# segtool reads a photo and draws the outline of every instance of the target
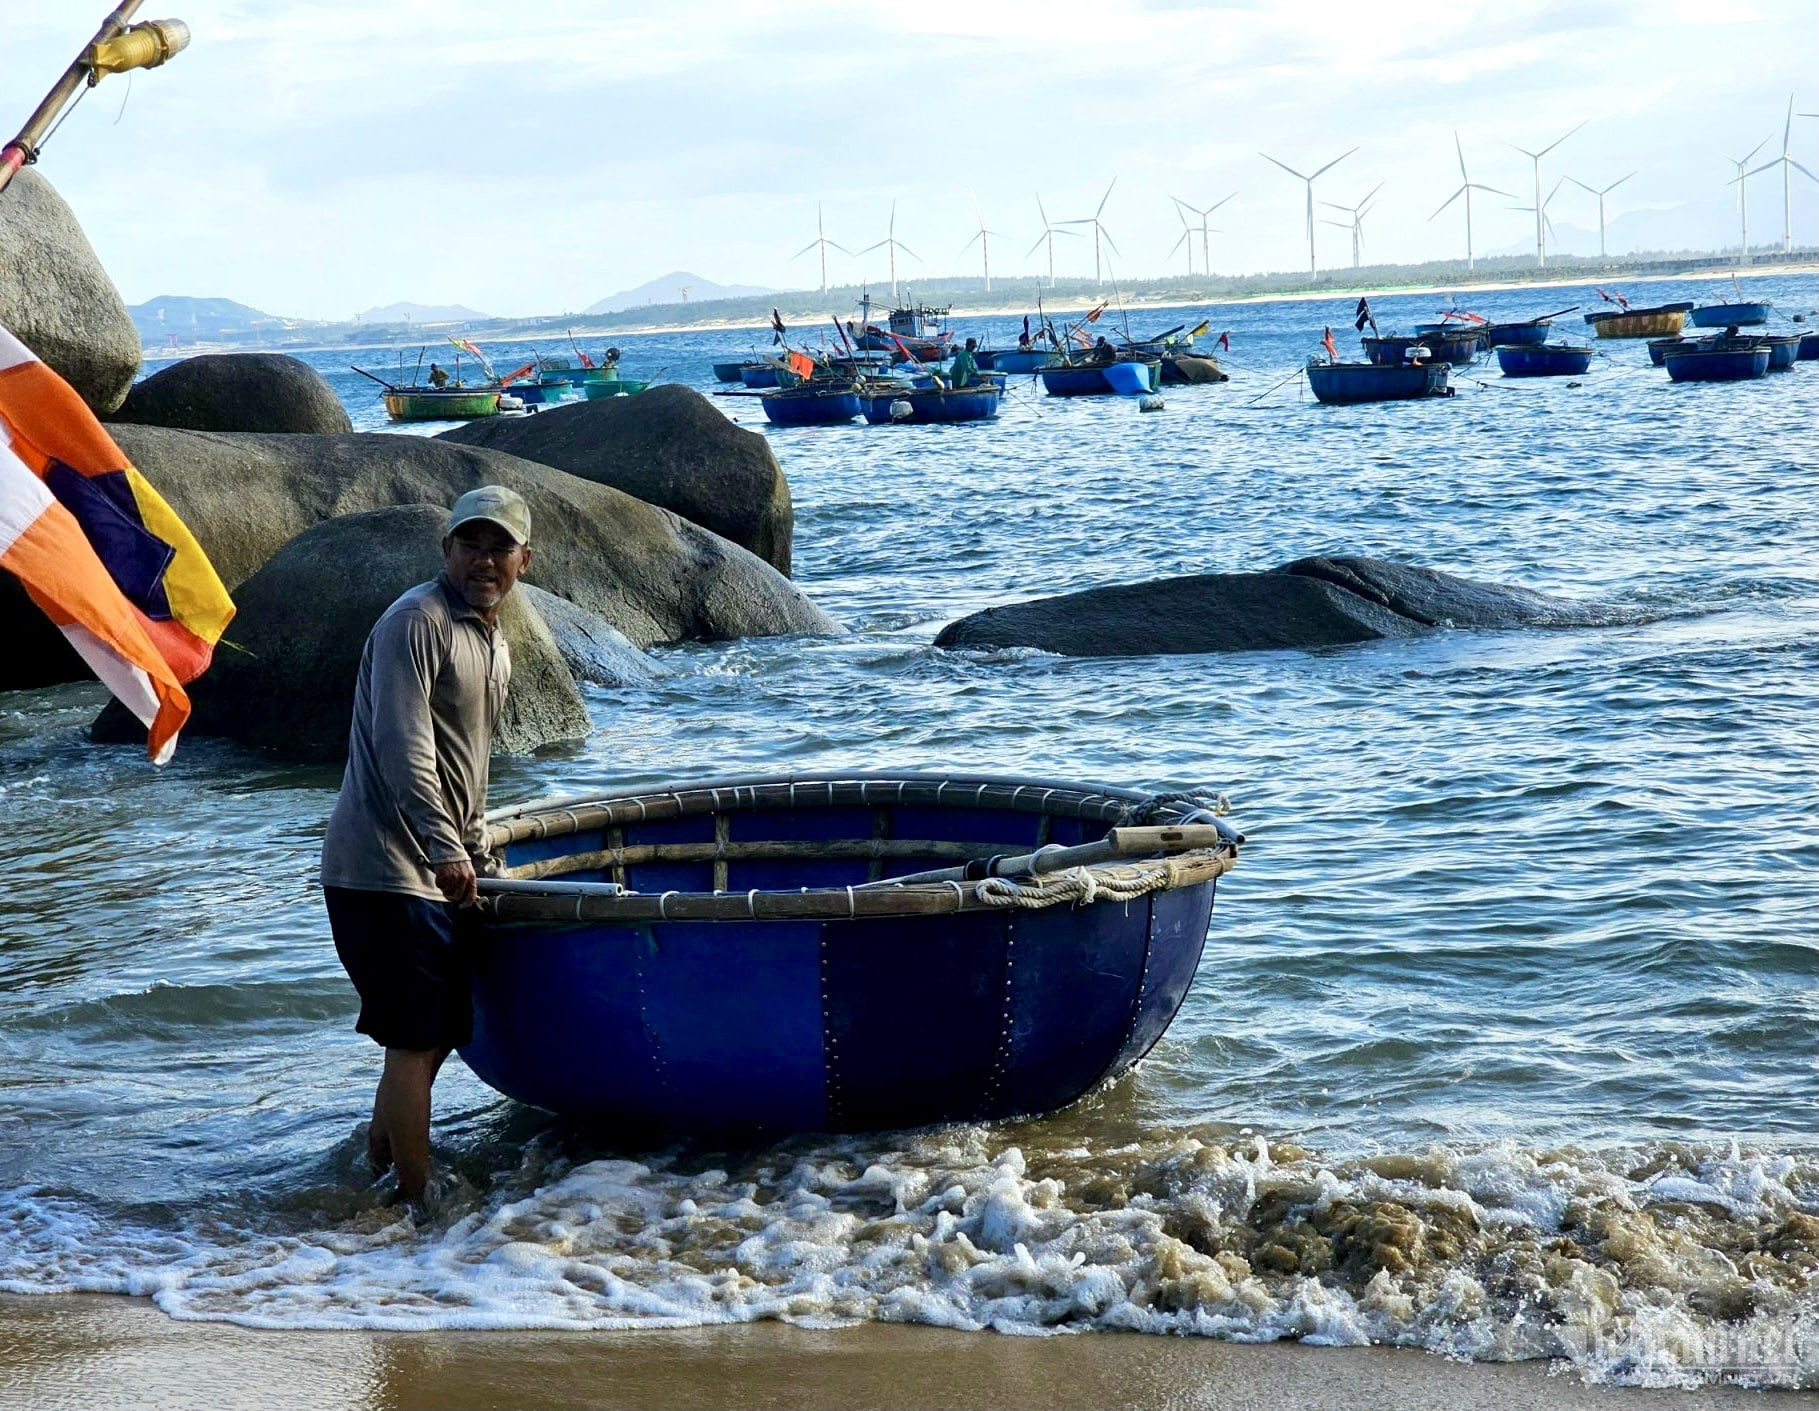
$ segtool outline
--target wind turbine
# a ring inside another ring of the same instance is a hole
[[[1468,256],[1468,273],[1474,269],[1474,258],[1472,224],[1471,191],[1480,190],[1514,199],[1513,194],[1479,183],[1472,182],[1467,173],[1462,150],[1457,131],[1455,129],[1455,142],[1463,184],[1427,219],[1431,222],[1461,196],[1465,197],[1466,228]]]
[[[1026,259],[1046,242],[1048,249],[1049,280],[1051,289],[1055,287],[1053,240],[1057,234],[1078,238],[1078,232],[1057,229],[1049,221],[1038,194],[1036,199],[1043,224],[1044,232],[1026,254]]]
[[[1323,223],[1350,229],[1352,237],[1352,268],[1359,269],[1362,244],[1362,218],[1370,208],[1372,200],[1384,183],[1380,182],[1365,198],[1353,208],[1329,202],[1321,202],[1325,206],[1345,211],[1352,217],[1349,223],[1328,220]]]
[[[1586,124],[1584,120],[1553,143],[1536,153],[1512,144],[1505,144],[1531,158],[1534,166],[1534,187],[1536,219],[1537,252],[1538,267],[1545,268],[1545,238],[1544,234],[1545,204],[1540,198],[1541,180],[1539,166],[1541,158],[1556,148]],[[1530,208],[1515,208],[1525,210]]]
[[[1749,249],[1747,241],[1747,215],[1746,182],[1748,176],[1755,173],[1746,170],[1747,164],[1769,139],[1763,139],[1741,159],[1728,159],[1737,168],[1737,174],[1730,183],[1737,186],[1740,224],[1740,265],[1749,264]]]
[[[1188,223],[1185,214],[1177,207],[1178,218],[1183,226],[1183,233],[1169,252],[1170,257],[1178,249],[1186,244],[1187,264],[1187,274],[1191,277],[1193,272],[1191,238],[1195,228]]]
[[[895,201],[893,199],[888,230],[887,239],[866,248],[858,253],[863,255],[879,248],[889,248],[891,295],[894,303],[898,297],[898,282],[895,270],[895,256],[898,248],[920,262],[920,258],[905,245],[895,239],[894,232]]]
[[[989,266],[989,235],[993,233],[985,227],[981,208],[975,192],[971,192],[979,222],[978,233],[962,247],[962,252],[977,240],[981,246],[984,275],[984,290],[989,293],[991,289]]]
[[[1544,231],[1548,237],[1553,234],[1551,220],[1547,215],[1547,208],[1569,179],[1561,176],[1544,201],[1539,201],[1535,207],[1511,207],[1512,210],[1523,211],[1533,210],[1537,212],[1538,231]],[[1544,267],[1545,259],[1545,243],[1538,249],[1538,255]]]
[[[1638,173],[1633,171],[1624,177],[1602,189],[1596,189],[1575,178],[1567,177],[1566,180],[1597,197],[1599,208],[1600,258],[1606,257],[1605,221],[1605,196]]]
[[[1782,165],[1784,206],[1783,253],[1792,252],[1791,227],[1791,192],[1790,169],[1797,170],[1812,180],[1819,181],[1813,173],[1793,159],[1789,152],[1794,97],[1790,95],[1787,117],[1784,127],[1784,140],[1781,155],[1746,175],[1754,175],[1778,165]]]
[[[1202,236],[1204,274],[1210,275],[1210,247],[1208,219],[1212,213],[1235,197],[1235,192],[1204,209],[1195,207],[1179,198],[1170,198],[1178,206],[1178,212],[1183,209],[1192,212],[1199,217],[1199,229]],[[1183,224],[1187,224],[1183,216]]]
[[[1306,229],[1309,247],[1310,265],[1310,276],[1317,274],[1315,251],[1315,225],[1313,189],[1313,181],[1327,171],[1360,149],[1356,146],[1308,176],[1304,175],[1265,153],[1258,154],[1306,184]]]
[[[826,251],[829,246],[851,256],[850,251],[836,242],[829,241],[825,236],[822,218],[822,208],[819,202],[817,208],[817,237],[791,258],[798,258],[812,250],[820,248],[820,292],[825,295],[827,291]]]
[[[1102,283],[1100,247],[1101,238],[1116,253],[1120,253],[1104,228],[1100,219],[1117,178],[1114,177],[1097,208],[1093,217],[1064,221],[1060,225],[1092,225],[1093,231],[1095,262],[1095,283]]]

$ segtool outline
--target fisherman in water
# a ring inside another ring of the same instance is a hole
[[[320,877],[337,952],[362,1001],[356,1029],[384,1047],[384,1062],[368,1134],[369,1155],[377,1175],[391,1169],[406,1200],[423,1203],[429,1174],[431,1087],[446,1056],[472,1036],[471,935],[491,748],[512,670],[499,620],[501,605],[531,560],[529,508],[521,496],[502,486],[485,486],[462,495],[452,507],[442,544],[445,567],[436,579],[409,589],[388,608],[368,635],[359,668],[344,779],[324,840]]]

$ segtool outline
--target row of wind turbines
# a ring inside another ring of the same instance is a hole
[[[1380,182],[1355,206],[1315,199],[1314,182],[1361,149],[1355,147],[1307,174],[1264,152],[1258,155],[1305,184],[1305,222],[1310,275],[1317,274],[1316,227],[1323,224],[1350,231],[1353,269],[1360,266],[1363,249],[1363,221],[1385,183]],[[1532,161],[1533,205],[1508,208],[1534,212],[1537,267],[1545,267],[1553,228],[1547,209],[1565,185],[1574,185],[1598,200],[1599,256],[1606,255],[1606,197],[1638,173],[1633,171],[1600,188],[1569,175],[1562,175],[1543,199],[1541,161],[1585,126],[1583,121],[1538,151],[1506,143]],[[1783,252],[1791,252],[1791,174],[1796,171],[1819,184],[1819,178],[1790,155],[1794,100],[1790,95],[1780,155],[1754,168],[1748,165],[1772,138],[1765,138],[1741,158],[1728,159],[1737,171],[1729,183],[1737,187],[1741,261],[1748,264],[1747,181],[1779,166],[1783,181]],[[1055,237],[1084,238],[1084,232],[1071,227],[1091,227],[1095,283],[1103,283],[1102,245],[1120,254],[1102,218],[1117,180],[1115,176],[1092,215],[1051,223],[1039,194],[1035,198],[1044,231],[1026,253],[1026,260],[1046,245],[1049,285],[1055,286]],[[829,248],[857,258],[883,248],[888,251],[892,299],[898,296],[897,252],[921,259],[895,236],[895,204],[893,200],[886,238],[855,252],[826,237],[820,205],[817,209],[817,236],[794,257],[819,251],[821,292],[827,293],[827,253]],[[1186,249],[1189,275],[1193,270],[1193,236],[1200,236],[1203,273],[1211,274],[1210,243],[1210,216],[1239,193],[1233,192],[1203,209],[1171,195],[1183,231],[1168,255]],[[1475,191],[1517,200],[1514,194],[1471,179],[1457,130],[1454,141],[1462,184],[1427,218],[1430,222],[1463,199],[1468,270],[1475,268],[1472,197]],[[987,228],[977,194],[972,194],[979,229],[960,251],[980,246],[986,292],[991,290],[990,239],[1000,233]],[[1349,218],[1345,222],[1315,215],[1317,205],[1342,212]]]

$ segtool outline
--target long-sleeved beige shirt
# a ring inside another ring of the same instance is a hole
[[[344,779],[324,840],[320,877],[323,885],[441,899],[433,867],[479,855],[493,736],[510,682],[510,655],[501,630],[488,626],[444,576],[404,592],[386,611],[367,638],[359,669]]]

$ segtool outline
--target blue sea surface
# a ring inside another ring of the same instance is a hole
[[[495,763],[494,802],[709,774],[867,768],[961,769],[1228,792],[1249,845],[1220,890],[1200,975],[1166,1038],[1139,1070],[1066,1112],[1022,1123],[786,1144],[763,1152],[625,1151],[503,1100],[453,1063],[438,1088],[438,1155],[456,1182],[444,1216],[417,1228],[366,1187],[353,1128],[369,1108],[378,1054],[351,1030],[356,1003],[332,950],[312,872],[338,776],[190,738],[167,769],[85,740],[99,688],[73,685],[0,700],[0,1290],[143,1292],[177,1314],[275,1326],[618,1326],[776,1316],[819,1324],[875,1318],[1019,1331],[1103,1328],[1406,1343],[1473,1357],[1564,1357],[1595,1378],[1665,1383],[1747,1372],[1765,1385],[1819,1385],[1819,984],[1819,363],[1743,384],[1673,385],[1637,342],[1604,343],[1584,378],[1506,381],[1492,363],[1456,371],[1454,398],[1334,409],[1314,403],[1297,373],[1327,327],[1352,344],[1350,298],[1133,312],[1137,335],[1208,316],[1230,383],[1170,390],[1160,413],[1119,398],[1054,400],[1017,378],[998,421],[964,426],[767,429],[755,400],[719,399],[731,419],[766,433],[795,496],[795,581],[851,635],[668,646],[654,685],[588,692],[596,731],[586,743]],[[1365,554],[1578,599],[1599,627],[1464,631],[1310,651],[1093,659],[934,650],[943,623],[999,602],[1178,574],[1261,570],[1307,554]],[[614,335],[626,374],[718,390],[707,364],[769,346],[766,331]],[[346,365],[395,370],[397,352],[311,353],[362,430],[387,430],[378,390]],[[1590,288],[1473,293],[1468,306],[1493,319],[1598,302]],[[1385,331],[1432,318],[1447,300],[1409,294],[1371,301]],[[939,977],[904,975],[903,1045],[941,998]],[[1751,280],[1785,317],[1816,303],[1810,275]],[[1638,303],[1718,295],[1689,281],[1629,288]],[[1016,319],[957,320],[1003,347]],[[528,359],[530,343],[487,348],[501,370]]]

